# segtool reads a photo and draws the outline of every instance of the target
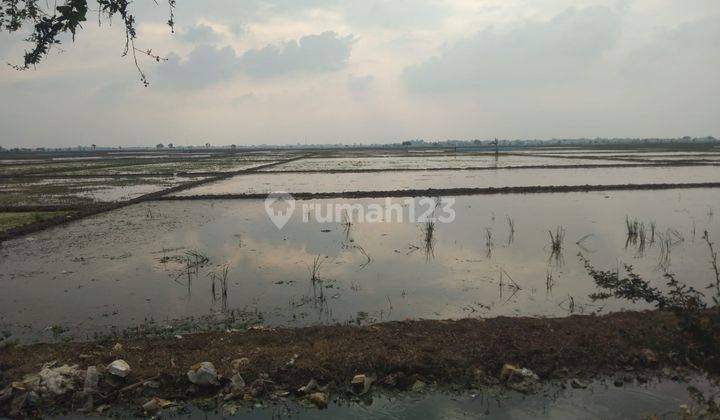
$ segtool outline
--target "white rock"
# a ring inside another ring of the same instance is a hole
[[[214,366],[211,362],[201,362],[191,367],[187,374],[188,379],[193,383],[197,385],[219,385],[218,376]]]
[[[107,368],[110,374],[117,376],[121,378],[125,378],[129,374],[131,369],[129,364],[123,360],[119,359],[112,362]]]

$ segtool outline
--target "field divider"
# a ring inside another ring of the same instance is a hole
[[[467,167],[449,167],[427,168],[379,168],[335,169],[307,169],[264,171],[256,171],[257,173],[266,174],[284,174],[301,173],[310,174],[333,173],[366,173],[389,172],[426,172],[449,171],[492,171],[501,170],[546,169],[590,169],[613,168],[673,167],[720,166],[720,161],[717,162],[695,163],[682,162],[677,164],[659,163],[622,163],[600,164],[579,164],[557,165],[531,165],[496,167],[475,166]]]
[[[336,198],[374,198],[397,197],[421,197],[476,195],[521,194],[550,193],[588,192],[651,190],[686,189],[709,188],[720,188],[720,182],[707,182],[703,183],[644,184],[592,185],[560,186],[526,186],[504,187],[416,189],[377,191],[355,191],[333,192],[294,192],[290,193],[295,200],[302,200]],[[232,199],[266,199],[269,193],[248,193],[246,194],[214,194],[183,196],[164,196],[155,198],[151,201],[221,200]]]

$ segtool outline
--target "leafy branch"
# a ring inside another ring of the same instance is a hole
[[[32,47],[24,53],[23,65],[10,65],[17,70],[24,70],[34,67],[47,57],[51,49],[61,44],[60,38],[64,34],[70,33],[74,42],[78,30],[86,20],[89,9],[88,0],[64,0],[63,4],[52,6],[40,0],[0,0],[0,30],[12,33],[20,30],[27,25],[32,27],[30,35],[25,39]],[[132,55],[133,61],[138,71],[140,79],[144,86],[148,86],[149,82],[138,61],[138,53],[145,55],[159,62],[165,59],[149,50],[138,49],[135,44],[137,36],[135,17],[131,11],[131,0],[96,0],[98,7],[98,20],[100,24],[103,18],[109,21],[115,16],[119,16],[123,23],[125,35],[125,43],[122,56]],[[167,23],[174,34],[174,11],[176,4],[176,0],[167,0],[169,8],[169,18]]]

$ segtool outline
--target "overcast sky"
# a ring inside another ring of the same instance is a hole
[[[140,61],[152,84],[146,89],[139,81],[131,59],[122,57],[123,37],[120,24],[98,26],[95,18],[87,22],[74,43],[66,43],[35,70],[19,72],[7,66],[0,66],[0,142],[1,146],[152,145],[158,143],[227,145],[240,144],[377,143],[419,138],[429,140],[491,138],[527,138],[720,136],[720,3],[716,0],[618,0],[612,1],[492,0],[178,0],[175,35],[166,27],[167,6],[147,0],[136,0],[139,46],[169,58],[166,62]],[[24,50],[23,36],[0,33],[0,59],[18,64]]]

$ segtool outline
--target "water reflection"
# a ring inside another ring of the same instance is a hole
[[[667,269],[692,286],[702,290],[714,278],[708,248],[700,232],[708,231],[710,241],[717,241],[720,225],[712,217],[712,209],[720,208],[720,197],[712,190],[555,194],[458,197],[455,206],[457,217],[454,223],[363,223],[348,216],[332,224],[304,223],[299,211],[281,231],[267,218],[262,201],[165,202],[137,205],[6,243],[0,251],[0,325],[18,335],[31,335],[55,323],[69,326],[72,333],[85,334],[115,326],[135,325],[149,318],[159,322],[186,317],[246,313],[260,314],[264,324],[297,326],[324,323],[361,323],[412,318],[446,318],[507,315],[548,316],[613,311],[646,306],[611,300],[598,305],[587,297],[596,289],[576,254],[580,253],[604,270],[630,263],[640,275],[663,287],[662,272]],[[628,221],[633,228],[638,220],[637,235],[628,239]],[[383,200],[356,200],[351,203],[377,203]],[[320,200],[324,202],[351,202],[344,200]]]

